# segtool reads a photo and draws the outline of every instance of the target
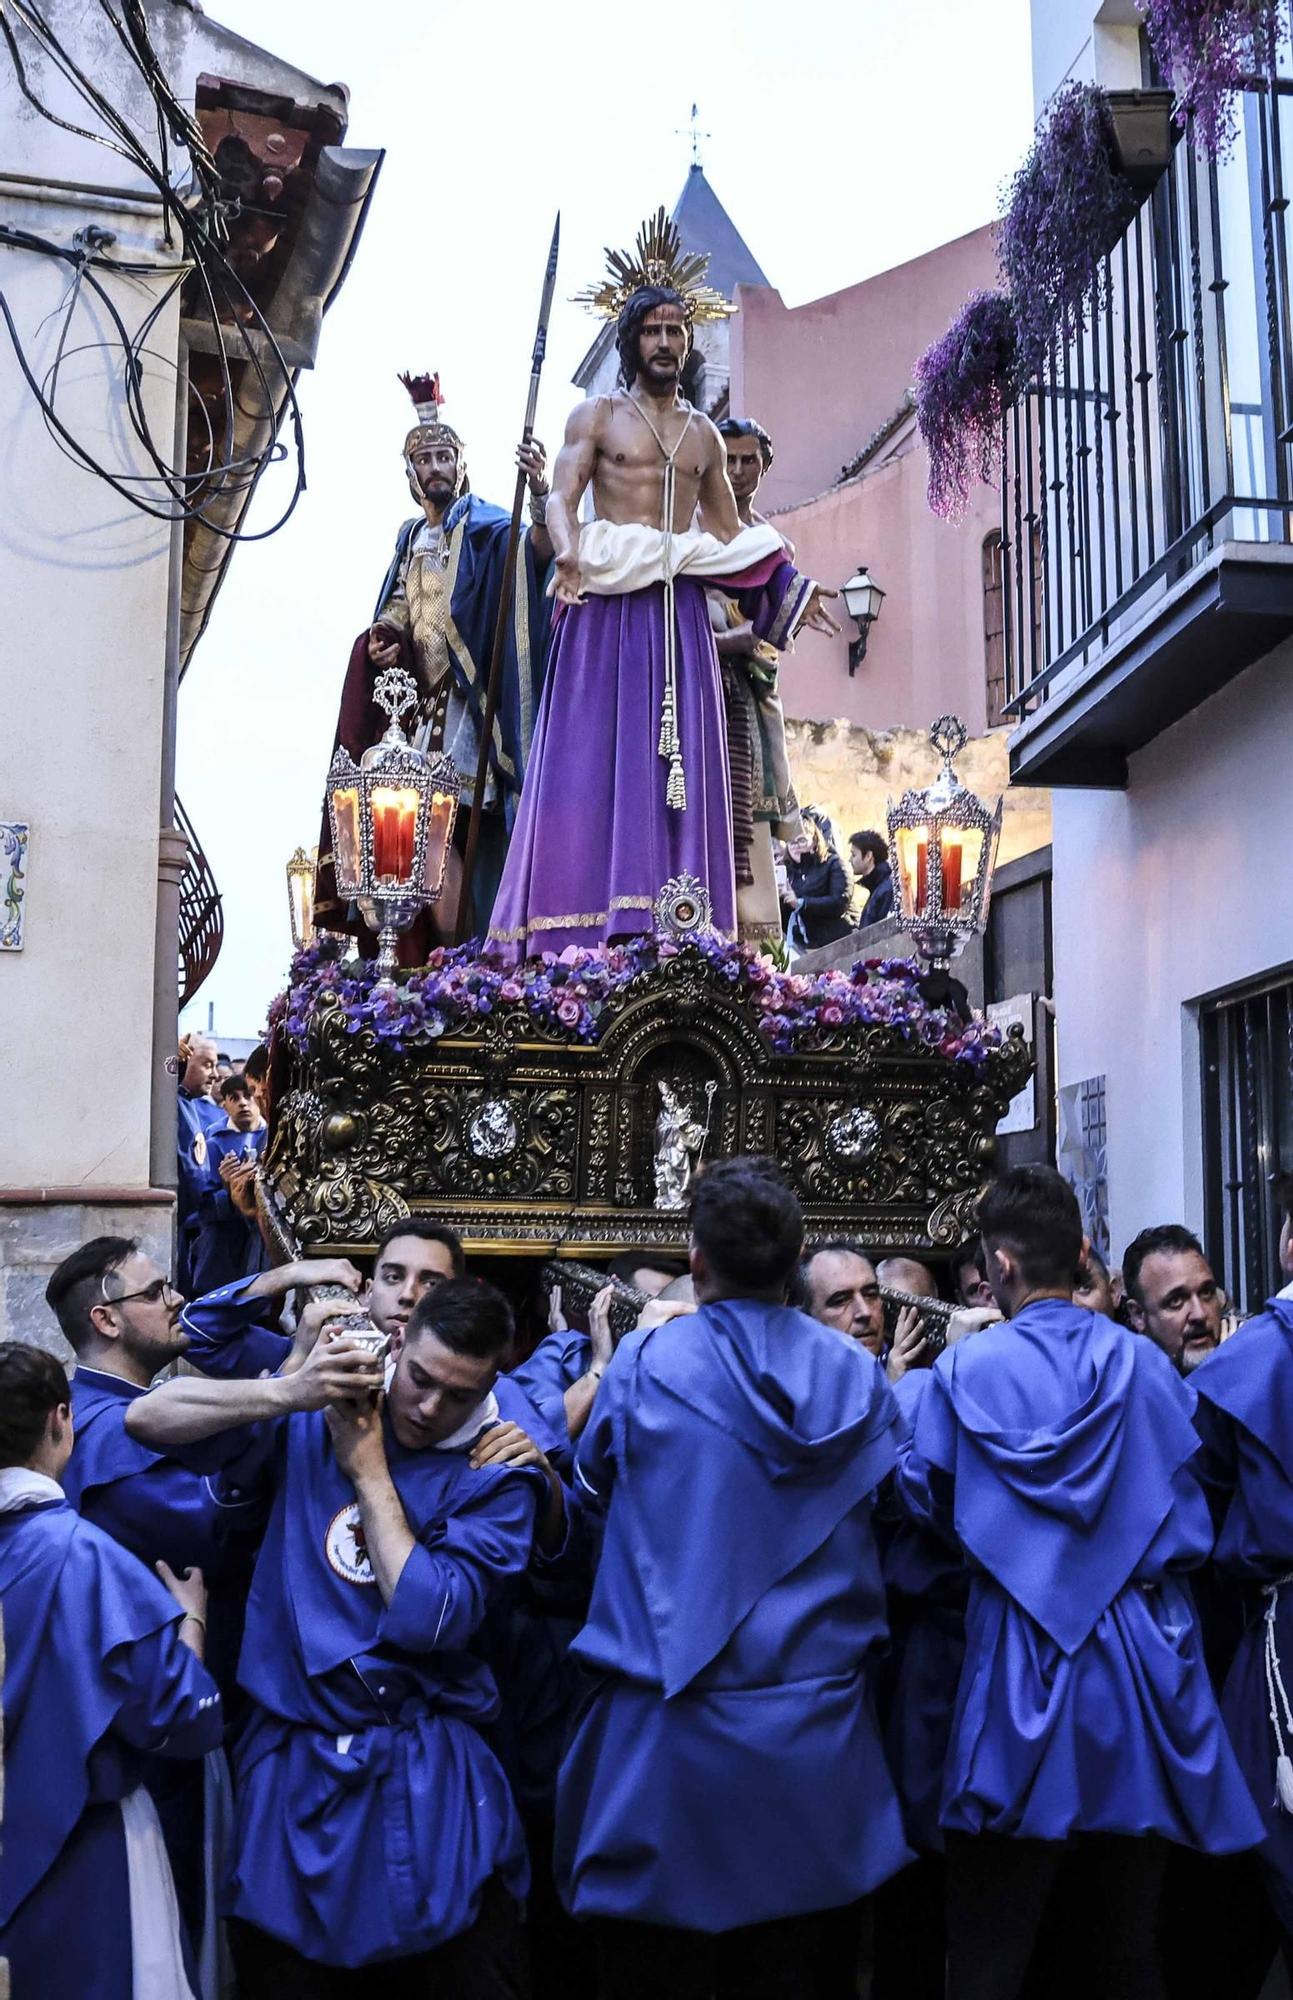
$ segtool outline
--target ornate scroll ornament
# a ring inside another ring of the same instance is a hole
[[[710,263],[709,253],[684,252],[679,229],[661,206],[653,217],[648,218],[639,226],[634,251],[605,250],[607,273],[603,281],[580,292],[573,301],[614,322],[634,294],[646,286],[664,286],[680,294],[689,324],[723,319],[735,313],[735,306],[703,281]]]
[[[655,931],[674,938],[683,939],[712,931],[712,900],[707,890],[696,876],[684,873],[667,881],[662,887],[654,906]]]

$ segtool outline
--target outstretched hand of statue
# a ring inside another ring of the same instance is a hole
[[[830,636],[838,635],[842,627],[826,608],[826,602],[838,599],[839,591],[816,585],[806,611],[801,622],[803,626]]]
[[[578,606],[584,602],[581,569],[577,553],[554,560],[553,577],[548,592],[559,603],[571,606]]]
[[[390,627],[376,624],[370,630],[367,649],[369,661],[378,671],[400,664],[401,648],[399,637]]]

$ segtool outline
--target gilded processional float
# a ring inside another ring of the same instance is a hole
[[[405,440],[404,463],[421,516],[405,525],[371,625],[354,643],[315,882],[297,862],[299,954],[271,1017],[275,1116],[260,1191],[266,1223],[285,1248],[363,1253],[390,1222],[421,1211],[455,1226],[470,1253],[573,1258],[686,1247],[688,1183],[709,1159],[748,1151],[775,1156],[800,1197],[810,1234],[854,1234],[875,1249],[937,1252],[960,1241],[994,1156],[996,1124],[1029,1075],[1029,1050],[972,1017],[948,964],[985,921],[1000,818],[958,783],[952,762],[966,732],[948,717],[930,733],[944,760],[935,784],[890,805],[889,828],[904,925],[923,956],[796,972],[767,950],[767,907],[746,920],[771,877],[772,831],[793,839],[798,809],[788,783],[763,796],[785,758],[775,663],[803,625],[835,630],[823,590],[796,570],[779,532],[728,484],[723,438],[679,393],[696,321],[728,310],[660,213],[588,298],[614,322],[624,390],[576,409],[550,487],[532,424],[557,264],[553,235],[511,517],[469,491],[463,438],[444,422],[437,377],[412,378],[418,421]],[[586,489],[597,517],[578,518]]]

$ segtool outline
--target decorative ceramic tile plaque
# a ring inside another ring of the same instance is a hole
[[[0,952],[21,950],[23,946],[24,914],[29,836],[29,823],[0,820]]]

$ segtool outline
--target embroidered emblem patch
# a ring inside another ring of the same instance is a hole
[[[195,1164],[199,1166],[205,1165],[208,1154],[208,1149],[205,1133],[199,1129],[194,1136],[192,1147],[192,1153]]]
[[[325,1537],[325,1553],[330,1567],[343,1580],[356,1585],[375,1585],[376,1580],[368,1554],[360,1510],[358,1503],[352,1503],[339,1511],[330,1522]]]

